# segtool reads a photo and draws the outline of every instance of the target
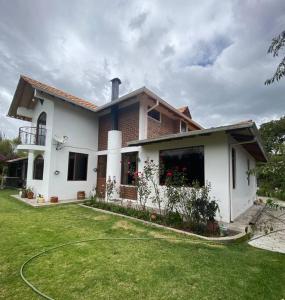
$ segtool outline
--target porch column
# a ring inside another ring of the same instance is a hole
[[[121,178],[121,158],[122,136],[122,132],[117,130],[112,130],[108,132],[108,138],[107,163],[106,180],[107,182],[109,177],[113,180],[115,179],[117,184],[117,188],[120,184]],[[113,194],[115,198],[119,197],[119,193],[117,191]]]
[[[33,167],[34,157],[34,153],[33,151],[29,151],[28,156],[27,174],[26,185],[26,186],[30,186],[31,184],[31,180],[33,180]]]

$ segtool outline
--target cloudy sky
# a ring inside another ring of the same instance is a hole
[[[110,78],[121,77],[121,95],[145,85],[176,107],[188,105],[194,119],[206,127],[230,123],[250,119],[259,123],[281,116],[285,111],[285,80],[270,86],[264,86],[264,81],[272,75],[280,59],[273,58],[266,53],[272,37],[278,34],[285,29],[285,0],[257,1],[253,0],[243,1],[198,0],[149,1],[117,0],[102,1],[90,0],[39,0],[0,0],[0,129],[10,136],[16,135],[21,122],[6,117],[20,74],[24,74],[101,105],[110,100]]]

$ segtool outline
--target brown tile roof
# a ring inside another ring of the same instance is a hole
[[[188,106],[182,106],[184,107],[177,108],[177,110],[185,115],[190,118],[192,118],[191,115],[190,111]]]
[[[21,75],[21,78],[26,82],[30,84],[33,88],[38,89],[47,93],[66,100],[82,107],[84,107],[88,109],[95,109],[98,107],[93,103],[78,97],[72,95],[68,93],[51,86],[30,78],[26,76]]]

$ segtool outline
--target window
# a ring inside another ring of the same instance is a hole
[[[138,154],[137,152],[132,152],[128,153],[123,153],[122,156],[121,178],[121,184],[126,185],[134,185],[134,172],[138,171],[137,170]]]
[[[201,187],[204,185],[204,146],[198,146],[196,147],[192,147],[179,149],[167,150],[160,151],[160,183],[161,185],[165,184],[166,174],[175,170],[186,173],[186,180],[188,185],[191,186],[193,182],[197,181]]]
[[[234,190],[236,187],[236,151],[233,147],[232,150],[232,186]]]
[[[250,161],[251,160],[247,159],[247,178],[248,186],[250,186]]]
[[[44,163],[44,159],[42,155],[37,155],[35,159],[34,158],[33,175],[33,179],[37,180],[41,180],[43,179]]]
[[[148,116],[151,117],[151,118],[156,120],[160,122],[161,118],[161,113],[155,109],[152,109],[152,110],[148,112]],[[149,106],[148,108],[150,108]]]
[[[46,113],[44,112],[42,112],[38,118],[37,123],[36,140],[36,144],[44,146],[45,145],[46,131]]]
[[[69,156],[68,173],[68,180],[73,181],[86,181],[87,177],[87,176],[88,154],[69,152]]]
[[[181,120],[180,123],[180,132],[187,132],[188,130],[186,122],[185,122]]]

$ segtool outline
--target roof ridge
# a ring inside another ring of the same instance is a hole
[[[34,79],[28,76],[24,75],[20,75],[21,80],[22,79],[34,87],[52,94],[60,98],[65,98],[65,99],[75,103],[76,104],[90,109],[96,109],[98,106],[92,102],[88,100],[79,97],[71,94],[70,93],[53,86]]]

